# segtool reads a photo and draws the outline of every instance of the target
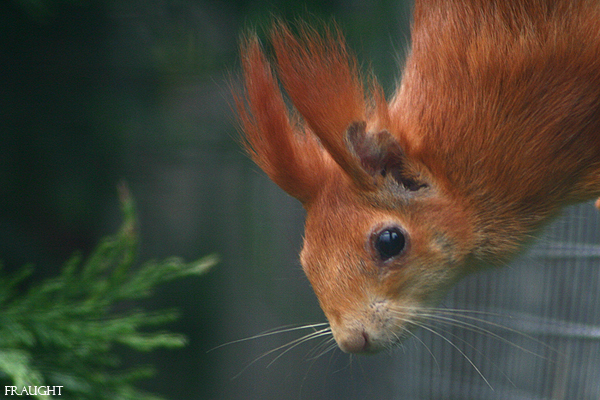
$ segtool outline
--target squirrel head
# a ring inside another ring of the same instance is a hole
[[[435,178],[425,163],[410,154],[419,146],[407,133],[413,129],[402,119],[392,119],[381,89],[373,79],[367,97],[354,58],[350,56],[339,32],[327,30],[323,36],[303,25],[296,37],[285,24],[277,23],[270,34],[276,60],[269,62],[256,36],[248,37],[242,48],[246,95],[236,97],[246,148],[255,161],[276,184],[302,202],[307,213],[301,261],[304,270],[330,323],[333,335],[342,350],[353,353],[376,352],[392,346],[402,339],[446,289],[468,270],[474,240],[468,211],[442,180]],[[287,107],[276,78],[276,72],[296,111],[292,113]]]

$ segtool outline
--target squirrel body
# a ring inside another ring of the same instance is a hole
[[[565,206],[600,197],[600,2],[589,0],[519,0],[416,0],[411,47],[398,88],[389,103],[374,79],[366,91],[355,59],[349,54],[340,31],[330,29],[321,34],[302,24],[295,35],[284,23],[275,22],[271,34],[275,57],[269,61],[255,35],[247,38],[241,50],[246,92],[237,96],[237,107],[249,154],[276,184],[301,201],[307,213],[301,261],[341,350],[352,353],[371,353],[394,346],[412,330],[452,284],[465,275],[486,266],[504,264]],[[286,107],[276,76],[278,77],[295,110]]]

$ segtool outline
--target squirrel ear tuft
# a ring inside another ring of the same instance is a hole
[[[350,151],[360,163],[365,172],[374,178],[374,182],[381,178],[392,177],[398,184],[403,186],[407,190],[412,192],[429,186],[419,175],[412,172],[407,168],[408,160],[398,141],[387,131],[383,130],[375,133],[366,132],[366,123],[363,121],[352,123],[346,131],[346,142]]]
[[[271,65],[267,59],[256,35],[250,35],[242,45],[242,64],[244,75],[244,91],[234,92],[235,103],[241,128],[244,134],[243,141],[244,146],[253,159],[275,183],[288,193],[305,204],[315,197],[330,171],[324,152],[316,137],[303,126],[295,123],[285,103]]]

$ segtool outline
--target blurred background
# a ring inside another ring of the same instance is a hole
[[[153,363],[159,369],[156,378],[142,383],[146,390],[174,399],[600,399],[600,285],[598,272],[600,227],[596,210],[590,204],[570,209],[522,259],[509,268],[474,275],[452,291],[442,306],[466,310],[462,322],[433,324],[438,335],[424,329],[396,353],[353,358],[335,349],[318,358],[320,340],[304,343],[286,352],[272,351],[310,331],[296,331],[215,347],[273,329],[325,321],[298,261],[304,214],[301,205],[278,189],[251,163],[238,144],[230,91],[238,85],[239,64],[237,49],[240,34],[254,28],[262,35],[271,18],[337,21],[365,70],[372,70],[391,95],[409,38],[410,2],[397,1],[171,0],[8,0],[0,3],[0,111],[0,258],[9,272],[29,262],[37,266],[36,279],[55,275],[61,265],[76,249],[88,253],[100,238],[115,231],[121,222],[116,186],[125,179],[137,203],[141,238],[140,261],[179,255],[190,261],[216,251],[223,261],[208,275],[162,286],[147,308],[180,308],[182,317],[168,329],[186,334],[191,342],[184,350],[165,350],[142,356],[126,355],[127,363]]]

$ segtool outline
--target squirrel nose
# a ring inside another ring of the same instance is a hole
[[[350,332],[342,338],[338,339],[338,345],[341,350],[347,353],[362,353],[367,351],[369,344],[369,337],[367,333],[363,330],[358,330],[356,331]]]

